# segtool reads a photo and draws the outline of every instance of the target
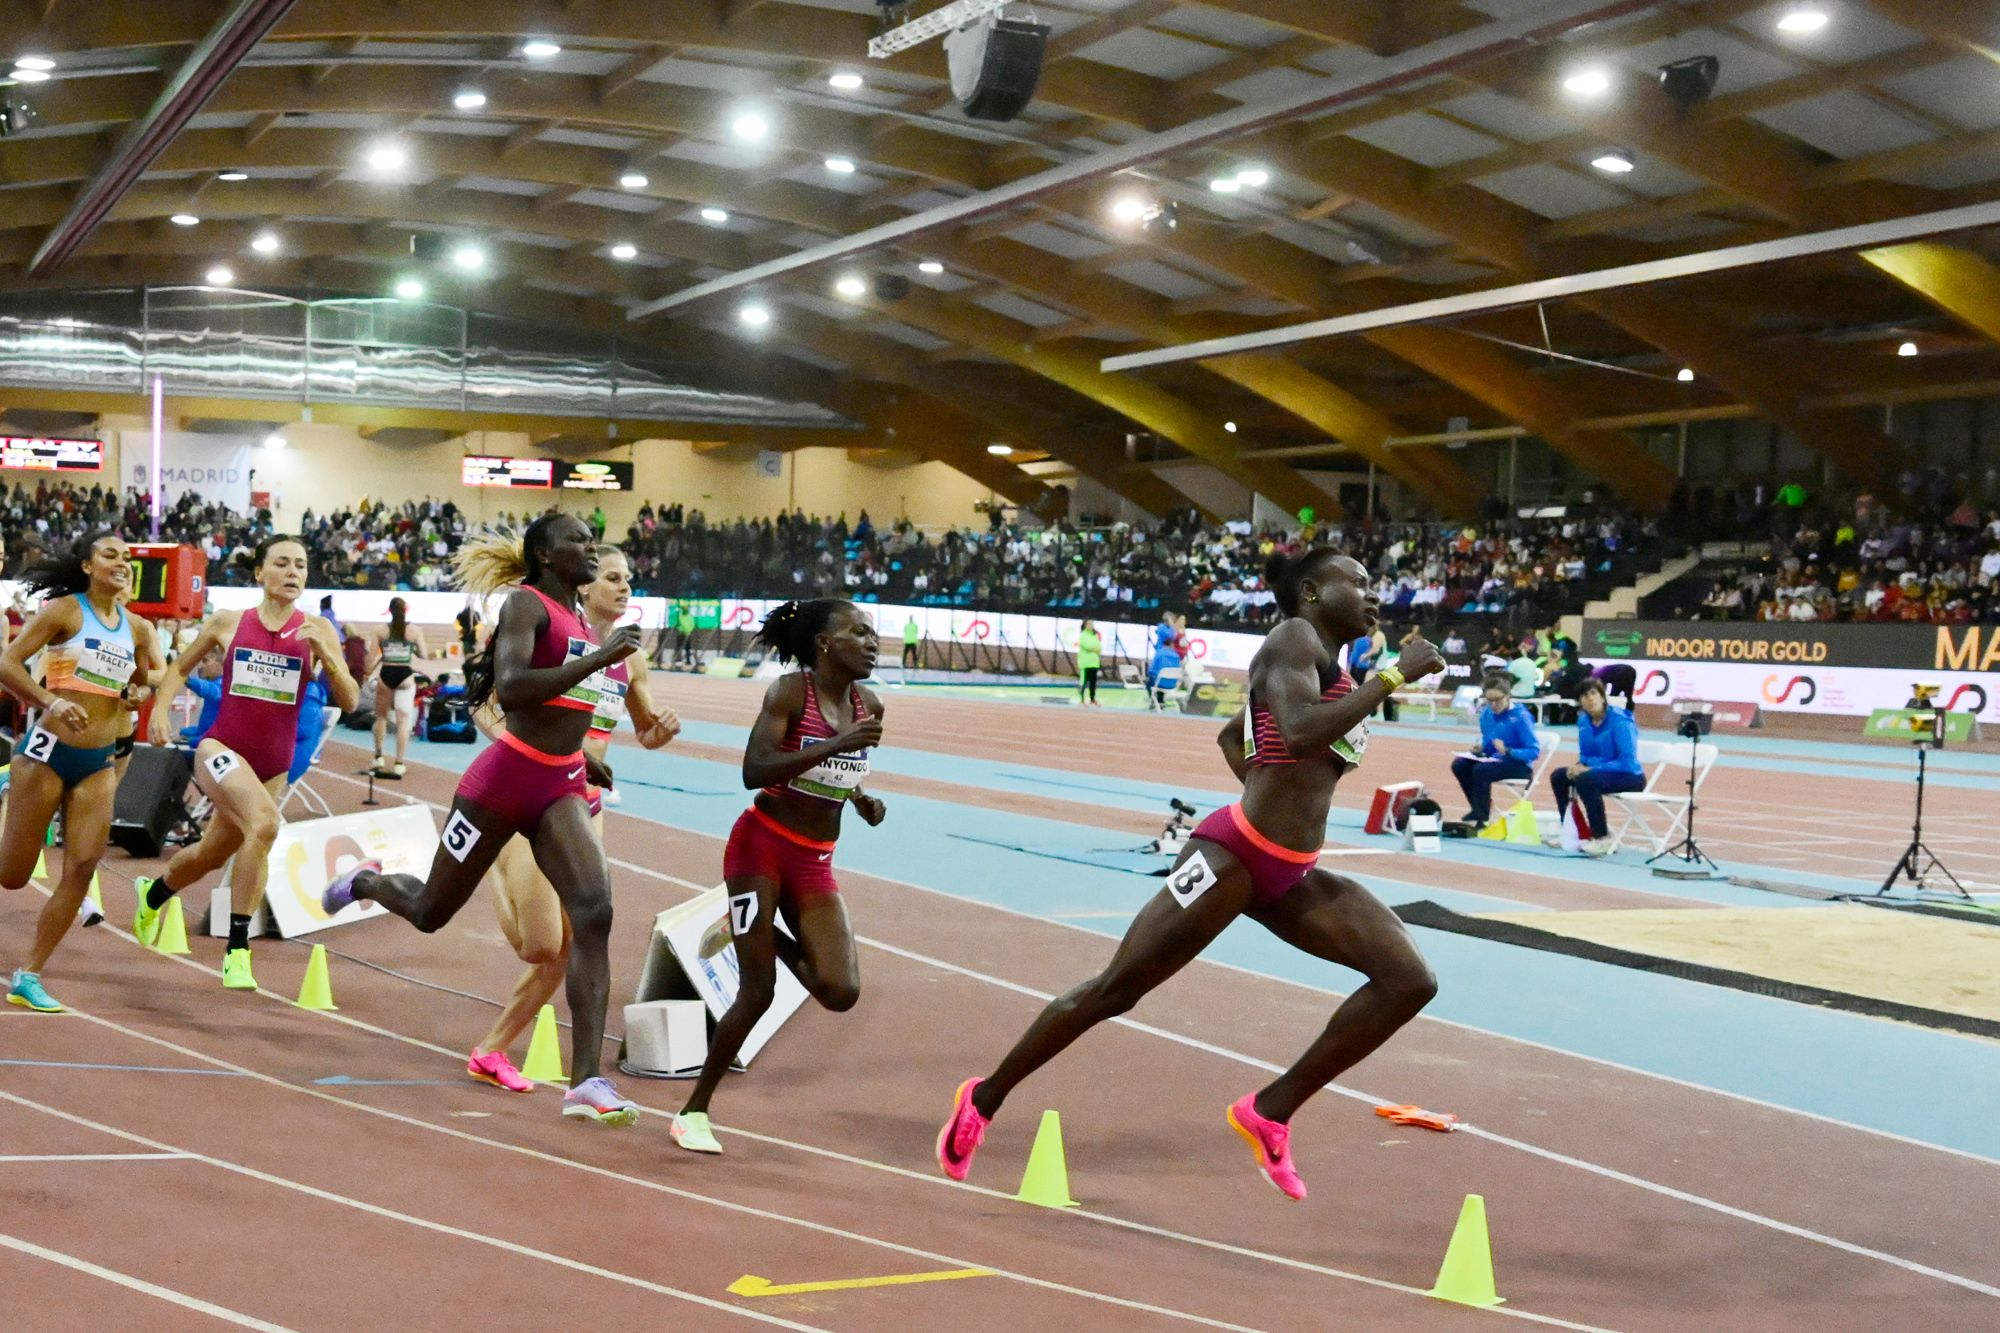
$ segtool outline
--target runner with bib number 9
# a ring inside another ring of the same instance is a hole
[[[578,592],[599,577],[595,537],[581,519],[553,512],[536,519],[520,537],[493,533],[462,542],[456,560],[462,587],[513,583],[487,647],[466,663],[466,701],[475,711],[491,697],[504,712],[503,728],[467,769],[458,786],[428,877],[382,873],[380,864],[364,861],[330,882],[321,897],[328,916],[357,899],[377,901],[427,934],[439,930],[464,906],[507,842],[521,834],[561,902],[572,932],[565,986],[572,1023],[572,1085],[563,1098],[562,1115],[619,1127],[635,1124],[639,1110],[598,1073],[609,993],[608,946],[613,907],[607,867],[587,803],[585,739],[603,695],[605,671],[639,651],[640,635],[634,624],[614,629],[601,647],[582,615]],[[507,572],[499,578],[480,573],[481,566],[498,564]]]
[[[1289,1119],[1307,1099],[1415,1016],[1435,993],[1435,981],[1398,918],[1356,881],[1316,869],[1335,785],[1366,755],[1369,715],[1407,679],[1438,673],[1445,666],[1436,648],[1420,638],[1405,643],[1399,663],[1358,686],[1339,663],[1339,649],[1375,627],[1379,609],[1365,568],[1329,547],[1271,559],[1265,576],[1284,618],[1268,635],[1249,666],[1246,709],[1223,728],[1218,743],[1243,788],[1242,800],[1211,815],[1194,831],[1160,893],[1140,910],[1104,971],[1051,1001],[990,1076],[961,1083],[937,1143],[937,1160],[950,1178],[964,1181],[989,1122],[1015,1087],[1096,1025],[1120,1015],[1198,956],[1229,924],[1245,914],[1296,948],[1363,973],[1369,981],[1351,994],[1295,1064],[1262,1090],[1240,1097],[1224,1115],[1255,1150],[1259,1167],[1274,1186],[1294,1200],[1307,1196],[1289,1153]]]
[[[775,998],[776,963],[781,958],[819,1004],[840,1013],[857,1003],[860,982],[852,929],[832,873],[831,860],[846,804],[872,827],[883,822],[884,802],[861,789],[870,769],[868,751],[881,741],[884,709],[876,695],[857,684],[872,675],[878,656],[877,634],[866,613],[846,601],[820,599],[783,603],[768,615],[758,637],[781,662],[796,662],[803,668],[772,683],[751,731],[743,761],[743,784],[759,793],[731,831],[724,855],[724,875],[739,978],[735,1000],[716,1026],[701,1073],[669,1131],[678,1145],[692,1152],[721,1153],[706,1114],[713,1094],[749,1034]],[[780,910],[792,934],[774,928]]]
[[[167,671],[156,697],[170,705],[185,679],[212,650],[223,649],[221,701],[214,725],[196,747],[195,782],[214,808],[201,840],[178,851],[158,878],[138,877],[134,933],[147,946],[157,941],[160,911],[172,896],[191,887],[235,856],[231,877],[231,916],[223,970],[225,988],[255,990],[247,930],[265,892],[268,855],[280,824],[279,809],[294,751],[297,720],[315,664],[326,671],[329,694],[342,712],[354,709],[361,695],[329,621],[295,607],[307,583],[307,549],[295,538],[273,535],[256,546],[251,566],[264,594],[257,608],[211,615]],[[170,707],[160,705],[151,713],[150,738],[155,745],[167,746],[177,740]]]

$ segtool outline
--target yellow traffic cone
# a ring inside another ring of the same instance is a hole
[[[521,1070],[522,1075],[530,1081],[556,1083],[567,1082],[561,1056],[559,1031],[555,1011],[552,1005],[544,1005],[539,1011],[527,1055]]]
[[[1061,1208],[1079,1206],[1069,1195],[1065,1155],[1061,1133],[1059,1113],[1051,1109],[1044,1112],[1017,1197],[1020,1201],[1046,1207]]]
[[[339,1007],[333,1002],[324,945],[314,944],[297,1001],[298,1007],[309,1010],[334,1011]]]
[[[155,945],[156,951],[171,955],[185,955],[191,952],[188,943],[183,911],[179,896],[172,896],[164,908]]]
[[[1483,1196],[1470,1193],[1465,1200],[1434,1286],[1427,1294],[1441,1300],[1482,1308],[1495,1306],[1505,1302],[1496,1292],[1486,1214]]]
[[[1515,804],[1509,811],[1505,819],[1507,842],[1540,846],[1541,838],[1537,813],[1531,800],[1523,799]]]
[[[87,898],[97,909],[101,914],[103,911],[103,902],[99,874],[93,871],[87,892]]]

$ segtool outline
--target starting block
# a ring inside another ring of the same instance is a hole
[[[1438,854],[1442,852],[1443,812],[1437,803],[1427,797],[1411,801],[1402,829],[1404,850],[1422,854]]]
[[[1375,791],[1363,831],[1368,834],[1395,833],[1403,827],[1411,803],[1426,793],[1422,782],[1411,781],[1379,787]]]

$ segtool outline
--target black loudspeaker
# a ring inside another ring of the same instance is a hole
[[[1003,122],[1015,118],[1033,98],[1041,72],[1046,41],[1051,30],[1047,25],[1012,19],[976,21],[947,35],[944,40],[952,90],[968,118]]]
[[[191,778],[193,757],[189,750],[141,744],[134,748],[129,768],[118,789],[109,834],[110,842],[137,857],[157,857],[165,845],[167,836],[186,815],[182,797]]]

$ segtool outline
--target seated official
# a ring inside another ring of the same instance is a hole
[[[1501,780],[1531,780],[1540,749],[1529,710],[1510,697],[1511,679],[1505,673],[1489,673],[1482,688],[1484,705],[1479,714],[1481,741],[1474,758],[1461,755],[1453,760],[1452,771],[1471,807],[1465,821],[1477,827],[1490,821],[1491,786]]]
[[[1552,772],[1551,781],[1561,816],[1567,818],[1572,796],[1582,803],[1591,833],[1582,850],[1593,856],[1609,852],[1604,795],[1640,790],[1645,784],[1639,757],[1637,724],[1631,713],[1608,705],[1603,683],[1593,678],[1584,683],[1577,697],[1579,762]]]

